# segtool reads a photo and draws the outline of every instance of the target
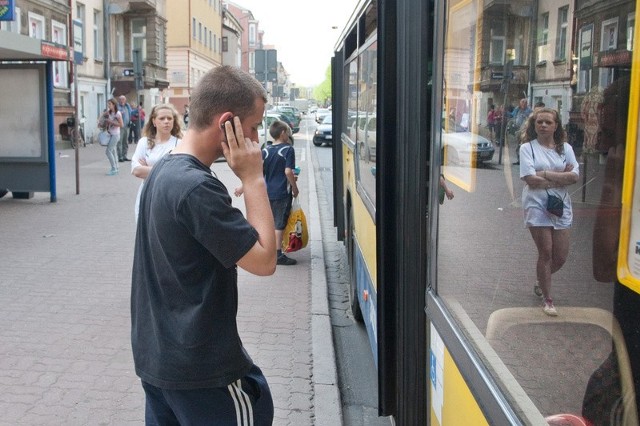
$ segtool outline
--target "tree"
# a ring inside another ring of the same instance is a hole
[[[331,88],[331,66],[328,66],[325,75],[325,80],[319,85],[315,87],[314,92],[314,98],[323,106],[328,106],[331,102],[331,95],[332,97]]]

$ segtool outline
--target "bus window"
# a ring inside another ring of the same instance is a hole
[[[640,369],[637,315],[640,296],[616,280],[617,243],[619,239],[623,162],[627,133],[637,128],[637,117],[629,121],[630,94],[640,90],[640,78],[632,78],[632,50],[637,2],[630,1],[536,1],[491,2],[447,0],[443,59],[442,125],[437,134],[443,154],[439,168],[456,197],[439,207],[436,291],[476,349],[518,415],[528,425],[561,413],[576,414],[595,424],[610,424],[611,419],[621,419],[621,424],[637,424],[637,397]],[[546,211],[548,192],[561,196],[565,208],[560,218]]]
[[[371,206],[375,206],[376,196],[375,186],[376,168],[376,133],[375,126],[376,120],[377,60],[377,42],[373,39],[358,58],[359,63],[358,88],[358,109],[356,123],[356,151],[359,165],[357,178],[359,185],[371,202]],[[373,131],[370,127],[373,122]]]

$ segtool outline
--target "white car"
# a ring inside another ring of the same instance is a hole
[[[491,141],[480,135],[469,132],[446,132],[443,128],[442,137],[445,158],[443,160],[445,164],[455,165],[460,164],[475,164],[480,165],[485,162],[491,161],[495,152],[495,149]]]

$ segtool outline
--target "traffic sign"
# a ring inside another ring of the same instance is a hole
[[[123,70],[123,75],[129,77],[134,76],[134,70],[132,68],[128,68]]]

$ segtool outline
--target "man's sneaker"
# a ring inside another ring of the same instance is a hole
[[[557,316],[558,314],[556,308],[554,307],[552,299],[548,298],[543,301],[543,306],[542,308],[544,313],[550,316]]]
[[[297,264],[297,261],[294,259],[290,258],[283,254],[281,254],[277,259],[277,265],[293,265]]]
[[[538,283],[537,281],[534,285],[534,287],[533,291],[536,296],[540,298],[542,298],[543,294],[541,288]]]

